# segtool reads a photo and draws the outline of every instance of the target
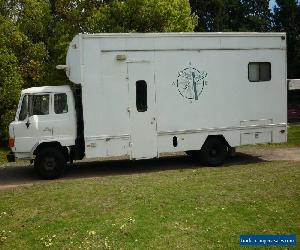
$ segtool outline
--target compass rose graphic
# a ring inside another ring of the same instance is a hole
[[[177,82],[172,84],[176,85],[179,92],[183,97],[191,100],[195,100],[197,101],[204,88],[205,85],[207,85],[206,76],[207,78],[207,72],[203,71],[200,71],[194,67],[189,62],[189,67],[186,68],[178,72],[177,80]]]

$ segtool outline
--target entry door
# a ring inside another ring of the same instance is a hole
[[[154,72],[153,63],[149,60],[136,60],[136,56],[134,61],[128,60],[128,68],[129,90],[130,113],[131,135],[131,156],[135,159],[142,159],[157,157],[157,132],[155,108],[155,95]]]

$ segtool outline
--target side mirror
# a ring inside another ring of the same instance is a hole
[[[27,119],[26,123],[25,123],[27,128],[29,128],[30,124],[29,117],[28,113],[26,119]]]

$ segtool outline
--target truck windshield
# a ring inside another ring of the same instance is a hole
[[[27,118],[28,110],[28,95],[25,95],[23,98],[21,108],[19,115],[19,121],[21,121],[25,120],[26,116]]]

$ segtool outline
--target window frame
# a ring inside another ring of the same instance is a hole
[[[17,116],[17,119],[16,120],[20,122],[25,121],[26,119],[26,117],[28,116],[29,118],[29,96],[28,94],[24,94],[21,99],[21,100]],[[27,115],[25,118],[25,119],[21,120],[20,121],[20,116],[23,104],[23,102],[26,97],[27,97]]]
[[[135,99],[136,105],[136,110],[140,113],[149,111],[148,110],[148,85],[146,81],[144,80],[137,80],[135,84],[136,91],[136,101]],[[142,97],[138,98],[138,92],[140,89],[140,85],[142,91],[142,85],[146,87],[144,89],[143,96],[141,96],[146,98],[142,100],[144,101],[140,103],[144,105],[142,105],[138,102],[141,98]],[[139,85],[139,90],[138,88]]]
[[[264,61],[252,62],[254,61],[248,63],[248,78],[249,82],[253,83],[258,82],[268,82],[272,80],[272,66],[271,62]],[[260,64],[265,64],[265,63],[270,65],[270,79],[268,80],[260,80],[261,73],[260,68]],[[259,79],[258,81],[254,81],[250,80],[250,65],[253,64],[259,64]]]
[[[52,97],[51,93],[35,93],[31,94],[28,94],[28,98],[30,98],[27,100],[31,101],[29,103],[29,117],[36,116],[44,116],[51,115],[52,113]],[[33,96],[42,96],[44,95],[48,95],[49,99],[48,108],[48,114],[33,114],[33,105],[32,100]]]

